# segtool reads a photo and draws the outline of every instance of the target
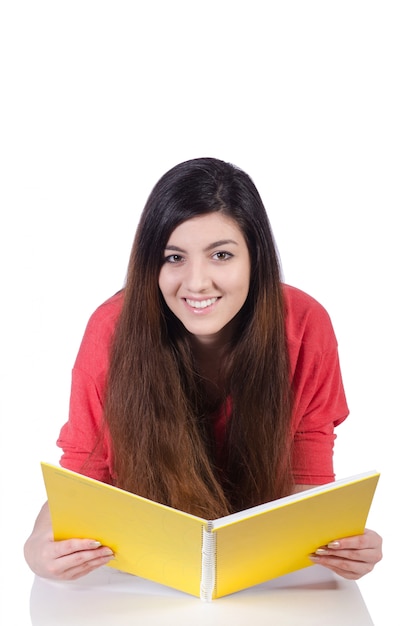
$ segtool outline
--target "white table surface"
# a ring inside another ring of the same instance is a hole
[[[95,624],[102,626],[128,626],[144,624],[173,626],[191,624],[195,626],[256,626],[270,624],[279,624],[283,626],[304,625],[327,626],[374,626],[357,584],[353,581],[347,581],[318,566],[312,566],[298,572],[207,603],[188,595],[142,579],[105,567],[77,581],[67,582],[53,582],[35,577],[30,598],[30,613],[33,626],[81,626]]]

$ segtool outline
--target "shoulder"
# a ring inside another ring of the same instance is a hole
[[[93,335],[96,333],[102,336],[104,334],[112,334],[121,311],[124,297],[123,291],[119,291],[100,305],[92,314],[89,319],[86,330],[88,334]]]
[[[295,287],[284,284],[283,290],[286,312],[286,330],[288,343],[314,344],[322,351],[336,347],[337,343],[329,314],[322,304],[310,295]]]
[[[75,367],[91,373],[92,374],[108,366],[108,353],[114,332],[116,324],[122,308],[123,298],[123,291],[120,291],[101,304],[92,314],[89,319],[86,327],[76,360]]]
[[[293,316],[294,315],[301,318],[307,317],[311,315],[314,316],[319,316],[322,318],[327,318],[329,317],[327,312],[323,305],[310,295],[300,289],[284,283],[282,286],[287,312],[288,315]]]

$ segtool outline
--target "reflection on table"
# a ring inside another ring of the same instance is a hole
[[[196,598],[137,577],[122,573],[108,567],[104,567],[76,581],[68,582],[56,582],[35,577],[30,598],[32,626],[90,626],[95,623],[101,626],[135,626],[142,624],[170,626],[191,624],[195,626],[227,626],[231,624],[257,626],[269,624],[287,626],[302,625],[331,626],[374,626],[358,587],[354,581],[347,581],[318,566],[312,566],[305,569],[234,594],[206,603]]]

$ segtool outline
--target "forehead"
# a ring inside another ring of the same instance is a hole
[[[174,243],[180,240],[189,244],[197,242],[206,242],[210,240],[229,238],[233,239],[239,242],[244,239],[244,235],[238,224],[233,218],[226,216],[218,212],[197,216],[181,223],[174,229],[169,238],[168,243]]]

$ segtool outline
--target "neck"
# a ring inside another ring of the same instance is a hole
[[[204,337],[202,338],[193,336],[191,340],[192,344],[194,357],[197,363],[200,374],[204,380],[206,389],[210,398],[214,401],[223,397],[226,389],[226,382],[221,374],[221,366],[226,357],[227,351],[232,334],[231,329],[225,328],[216,337]]]
[[[225,351],[231,340],[235,330],[235,320],[232,320],[216,334],[212,335],[191,335],[191,342],[196,353],[200,355],[204,353],[208,354],[215,353],[223,353]]]

